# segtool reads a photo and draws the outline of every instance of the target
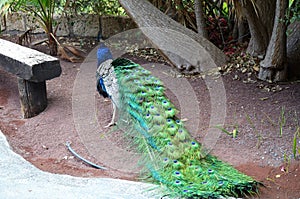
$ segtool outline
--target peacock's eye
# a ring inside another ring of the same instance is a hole
[[[180,172],[179,171],[175,171],[176,176],[177,175],[180,175]]]
[[[179,185],[177,184],[181,184],[181,181],[177,180],[176,179],[175,184]]]
[[[178,133],[182,133],[183,131],[184,130],[180,129],[179,128]]]

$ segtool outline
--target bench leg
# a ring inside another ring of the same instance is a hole
[[[24,118],[28,118],[33,117],[37,115],[43,111],[47,106],[47,100],[46,83],[45,81],[41,82],[33,82],[18,78],[18,86],[20,98],[21,107],[22,113]]]

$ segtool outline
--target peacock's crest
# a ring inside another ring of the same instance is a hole
[[[199,142],[193,139],[180,119],[176,117],[178,111],[164,93],[165,89],[162,82],[157,78],[152,76],[150,72],[139,65],[127,59],[119,58],[111,62],[105,62],[99,67],[98,72],[102,75],[105,84],[110,82],[112,78],[116,78],[115,82],[117,86],[113,89],[109,88],[112,84],[106,86],[109,94],[113,97],[116,102],[119,114],[118,127],[125,129],[127,135],[134,138],[134,145],[144,158],[142,162],[151,181],[164,185],[168,189],[172,196],[178,196],[188,198],[215,198],[231,196],[238,196],[257,192],[257,187],[259,183],[250,177],[241,173],[228,164],[221,161],[211,155],[205,155],[204,150]],[[118,89],[116,98],[114,90]],[[104,76],[107,72],[111,74]]]

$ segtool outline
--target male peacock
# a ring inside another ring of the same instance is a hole
[[[184,126],[183,122],[176,117],[178,111],[171,102],[164,94],[165,89],[161,81],[153,76],[146,70],[139,65],[127,59],[119,58],[113,61],[112,56],[108,48],[101,46],[98,50],[97,54],[98,60],[98,67],[96,75],[98,92],[103,96],[111,98],[114,106],[114,111],[112,120],[108,126],[115,123],[116,107],[119,113],[118,124],[121,128],[125,128],[127,134],[134,138],[134,145],[143,157],[143,164],[148,173],[149,177],[152,181],[165,186],[170,194],[168,195],[186,198],[217,198],[231,196],[239,196],[258,192],[257,188],[259,183],[211,155],[205,155],[201,146],[197,141],[192,138]]]

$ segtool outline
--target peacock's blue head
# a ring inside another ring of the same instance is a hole
[[[104,43],[101,43],[97,51],[97,66],[98,66],[102,63],[109,59],[113,59],[113,58],[112,54],[110,50],[107,46],[106,47]]]

